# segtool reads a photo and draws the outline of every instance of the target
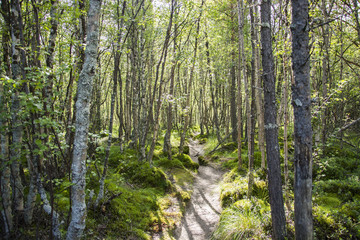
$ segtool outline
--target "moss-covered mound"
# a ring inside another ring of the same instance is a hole
[[[193,161],[189,155],[185,154],[178,154],[174,156],[174,160],[178,160],[183,164],[185,168],[190,169],[194,171],[195,171],[199,168],[199,164]]]

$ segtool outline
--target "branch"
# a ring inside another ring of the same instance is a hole
[[[349,124],[346,125],[338,130],[335,134],[337,134],[349,128],[355,124],[360,121],[360,118],[359,118],[355,120]]]

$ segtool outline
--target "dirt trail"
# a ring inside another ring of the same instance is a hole
[[[216,167],[210,164],[207,166],[200,166],[197,176],[195,178],[191,199],[187,206],[185,215],[182,220],[181,226],[177,230],[175,234],[176,239],[183,240],[204,240],[209,238],[219,220],[221,209],[219,198],[220,194],[220,190],[219,183],[224,173]],[[204,154],[203,147],[196,141],[190,140],[189,146],[190,148],[190,155],[194,162],[198,162],[198,156],[203,155]]]

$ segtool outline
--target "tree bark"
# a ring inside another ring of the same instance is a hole
[[[195,37],[194,54],[190,71],[190,76],[188,85],[186,93],[187,94],[186,101],[186,106],[184,107],[188,108],[184,118],[184,125],[183,130],[181,134],[179,153],[182,154],[185,141],[186,133],[188,129],[190,113],[190,104],[191,94],[192,84],[194,76],[194,71],[196,59],[197,55],[198,43],[200,28],[200,24],[203,11],[203,6],[206,0],[202,0],[200,8],[200,14],[197,20],[197,27]]]
[[[119,67],[121,54],[120,51],[120,47],[122,36],[122,29],[124,20],[121,17],[121,23],[118,23],[118,36],[116,44],[114,61],[113,80],[113,89],[111,97],[110,116],[109,122],[108,139],[107,145],[105,153],[104,166],[102,176],[99,182],[99,191],[98,196],[95,203],[95,206],[98,206],[99,202],[103,199],[104,194],[104,190],[105,180],[107,172],[108,167],[108,163],[112,141],[113,127],[115,107],[116,94],[117,94],[118,75],[121,74]],[[126,0],[123,3],[123,7],[121,16],[123,17],[125,13],[126,4]],[[117,18],[120,19],[119,11],[117,11]]]
[[[256,68],[257,68],[256,64],[257,54],[257,43],[256,39],[257,35],[255,27],[255,21],[254,10],[256,13],[256,5],[252,4],[252,0],[249,0],[249,4],[254,6],[250,7],[251,34],[252,57],[251,60],[251,85],[250,83],[251,91],[251,99],[250,120],[249,124],[250,130],[250,135],[248,135],[248,158],[249,160],[248,165],[249,169],[248,192],[248,198],[250,198],[252,194],[252,190],[254,179],[253,173],[254,169],[254,152],[255,144],[254,140],[255,134],[255,84],[257,81]]]
[[[23,60],[21,56],[23,53],[21,51],[22,39],[21,41],[23,25],[22,27],[22,17],[20,4],[18,0],[13,0],[15,1],[11,1],[11,6],[10,23],[11,27],[12,49],[12,61],[11,65],[12,75],[13,79],[19,84],[12,95],[11,111],[12,115],[12,146],[10,156],[12,162],[11,167],[12,180],[13,200],[14,208],[15,212],[15,216],[21,215],[24,210],[23,187],[20,176],[20,164],[22,137],[23,133],[23,129],[19,113],[21,109],[19,96],[20,92],[19,88],[21,87],[20,81],[23,75],[23,65],[22,67]]]
[[[238,168],[241,169],[242,167],[242,159],[241,152],[242,144],[241,140],[242,136],[242,97],[241,80],[244,79],[243,82],[247,78],[246,67],[246,62],[244,44],[244,12],[243,0],[238,0],[237,2],[238,14],[238,22],[239,30],[238,28],[239,40],[239,56],[238,87],[237,91],[239,92],[237,94],[238,98],[237,106],[238,112],[237,118],[238,124],[237,122],[238,134],[237,138],[238,148]],[[243,72],[242,76],[241,77],[241,72]]]
[[[313,239],[312,199],[312,138],[311,115],[310,82],[309,29],[309,4],[308,0],[292,0],[292,22],[291,26],[292,36],[292,59],[295,82],[292,87],[292,103],[294,110],[294,131],[295,151],[294,155],[295,177],[294,184],[295,206],[295,235],[298,240]]]
[[[153,153],[155,149],[160,122],[160,114],[163,101],[162,100],[162,91],[164,80],[164,74],[166,61],[171,32],[173,20],[174,13],[176,5],[176,1],[172,0],[170,17],[168,25],[165,39],[163,47],[163,58],[161,73],[160,77],[159,90],[157,102],[157,108],[156,106],[155,116],[154,120],[155,124],[153,131],[153,137],[147,158],[150,164],[152,165],[152,161]],[[158,74],[158,70],[157,68],[156,79],[157,79]],[[154,95],[155,93],[155,87],[154,89]]]
[[[86,171],[87,142],[89,123],[89,111],[92,89],[92,84],[96,71],[96,64],[98,48],[99,34],[99,20],[101,4],[101,0],[90,0],[89,11],[88,9],[87,44],[85,52],[85,59],[83,67],[79,77],[76,106],[76,128],[74,140],[73,160],[72,165],[72,184],[71,188],[72,192],[71,221],[68,229],[67,240],[80,239],[82,235],[85,226],[86,215],[85,192],[85,187],[86,183],[85,179]]]
[[[1,198],[1,216],[3,224],[4,234],[4,239],[9,239],[13,226],[13,218],[11,210],[11,188],[10,183],[11,175],[9,153],[9,135],[8,120],[6,117],[8,114],[8,106],[6,96],[6,89],[5,85],[2,81],[0,84],[0,109],[2,109],[0,117],[0,150],[1,148],[0,157],[0,181],[1,192],[0,196]],[[3,25],[2,40],[3,58],[3,62],[4,72],[7,77],[11,76],[10,48],[9,44],[10,38],[10,20],[9,16],[10,10],[10,6],[8,0],[3,0],[1,4],[1,13],[6,23]]]
[[[279,147],[278,136],[278,126],[276,122],[276,116],[277,112],[276,107],[275,82],[274,69],[274,64],[272,48],[271,23],[271,0],[263,0],[261,3],[261,35],[262,55],[263,77],[264,83],[265,121],[266,151],[267,155],[268,169],[269,193],[272,219],[273,239],[286,239],[286,223],[282,190]]]
[[[212,105],[212,110],[213,108],[215,130],[218,142],[222,141],[221,140],[220,130],[219,123],[218,114],[217,105],[214,93],[213,72],[212,74],[211,68],[211,64],[209,46],[209,42],[206,33],[206,40],[205,44],[206,48],[207,64],[209,80],[210,90]]]
[[[168,159],[171,160],[172,159],[171,142],[171,138],[173,115],[173,110],[174,92],[175,73],[177,66],[178,62],[177,57],[177,45],[176,40],[178,32],[178,26],[179,25],[175,24],[174,29],[174,35],[173,52],[174,56],[173,63],[171,70],[170,77],[169,96],[168,100],[167,119],[167,128],[166,133],[164,139],[164,144],[163,151],[168,154]],[[177,19],[177,15],[178,13],[176,9],[177,4],[177,0],[173,3],[175,4],[174,9],[175,7],[175,22]]]

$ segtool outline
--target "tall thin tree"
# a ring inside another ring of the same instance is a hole
[[[67,240],[79,239],[81,238],[85,227],[86,211],[85,196],[85,189],[86,183],[85,179],[86,171],[87,145],[88,140],[89,118],[90,105],[92,89],[92,84],[96,71],[96,67],[99,37],[99,21],[101,6],[101,0],[90,0],[89,10],[88,11],[87,38],[86,42],[85,59],[83,67],[79,77],[77,92],[76,111],[76,127],[74,140],[72,169],[72,182],[71,191],[72,189],[71,220],[67,234]]]
[[[272,48],[271,23],[271,0],[263,0],[261,3],[261,34],[262,56],[263,75],[264,85],[265,121],[266,153],[267,157],[268,169],[269,193],[271,209],[272,223],[273,235],[274,239],[286,239],[286,223],[282,190],[280,159],[278,136],[278,126],[276,120],[276,116],[277,112],[276,107],[274,64]]]
[[[310,80],[309,29],[309,4],[308,0],[292,0],[292,22],[291,26],[292,36],[292,59],[294,75],[294,83],[292,87],[292,103],[294,111],[294,131],[295,151],[294,155],[295,177],[294,184],[295,206],[295,234],[297,240],[306,239],[313,239],[312,201],[312,136],[311,117]]]

